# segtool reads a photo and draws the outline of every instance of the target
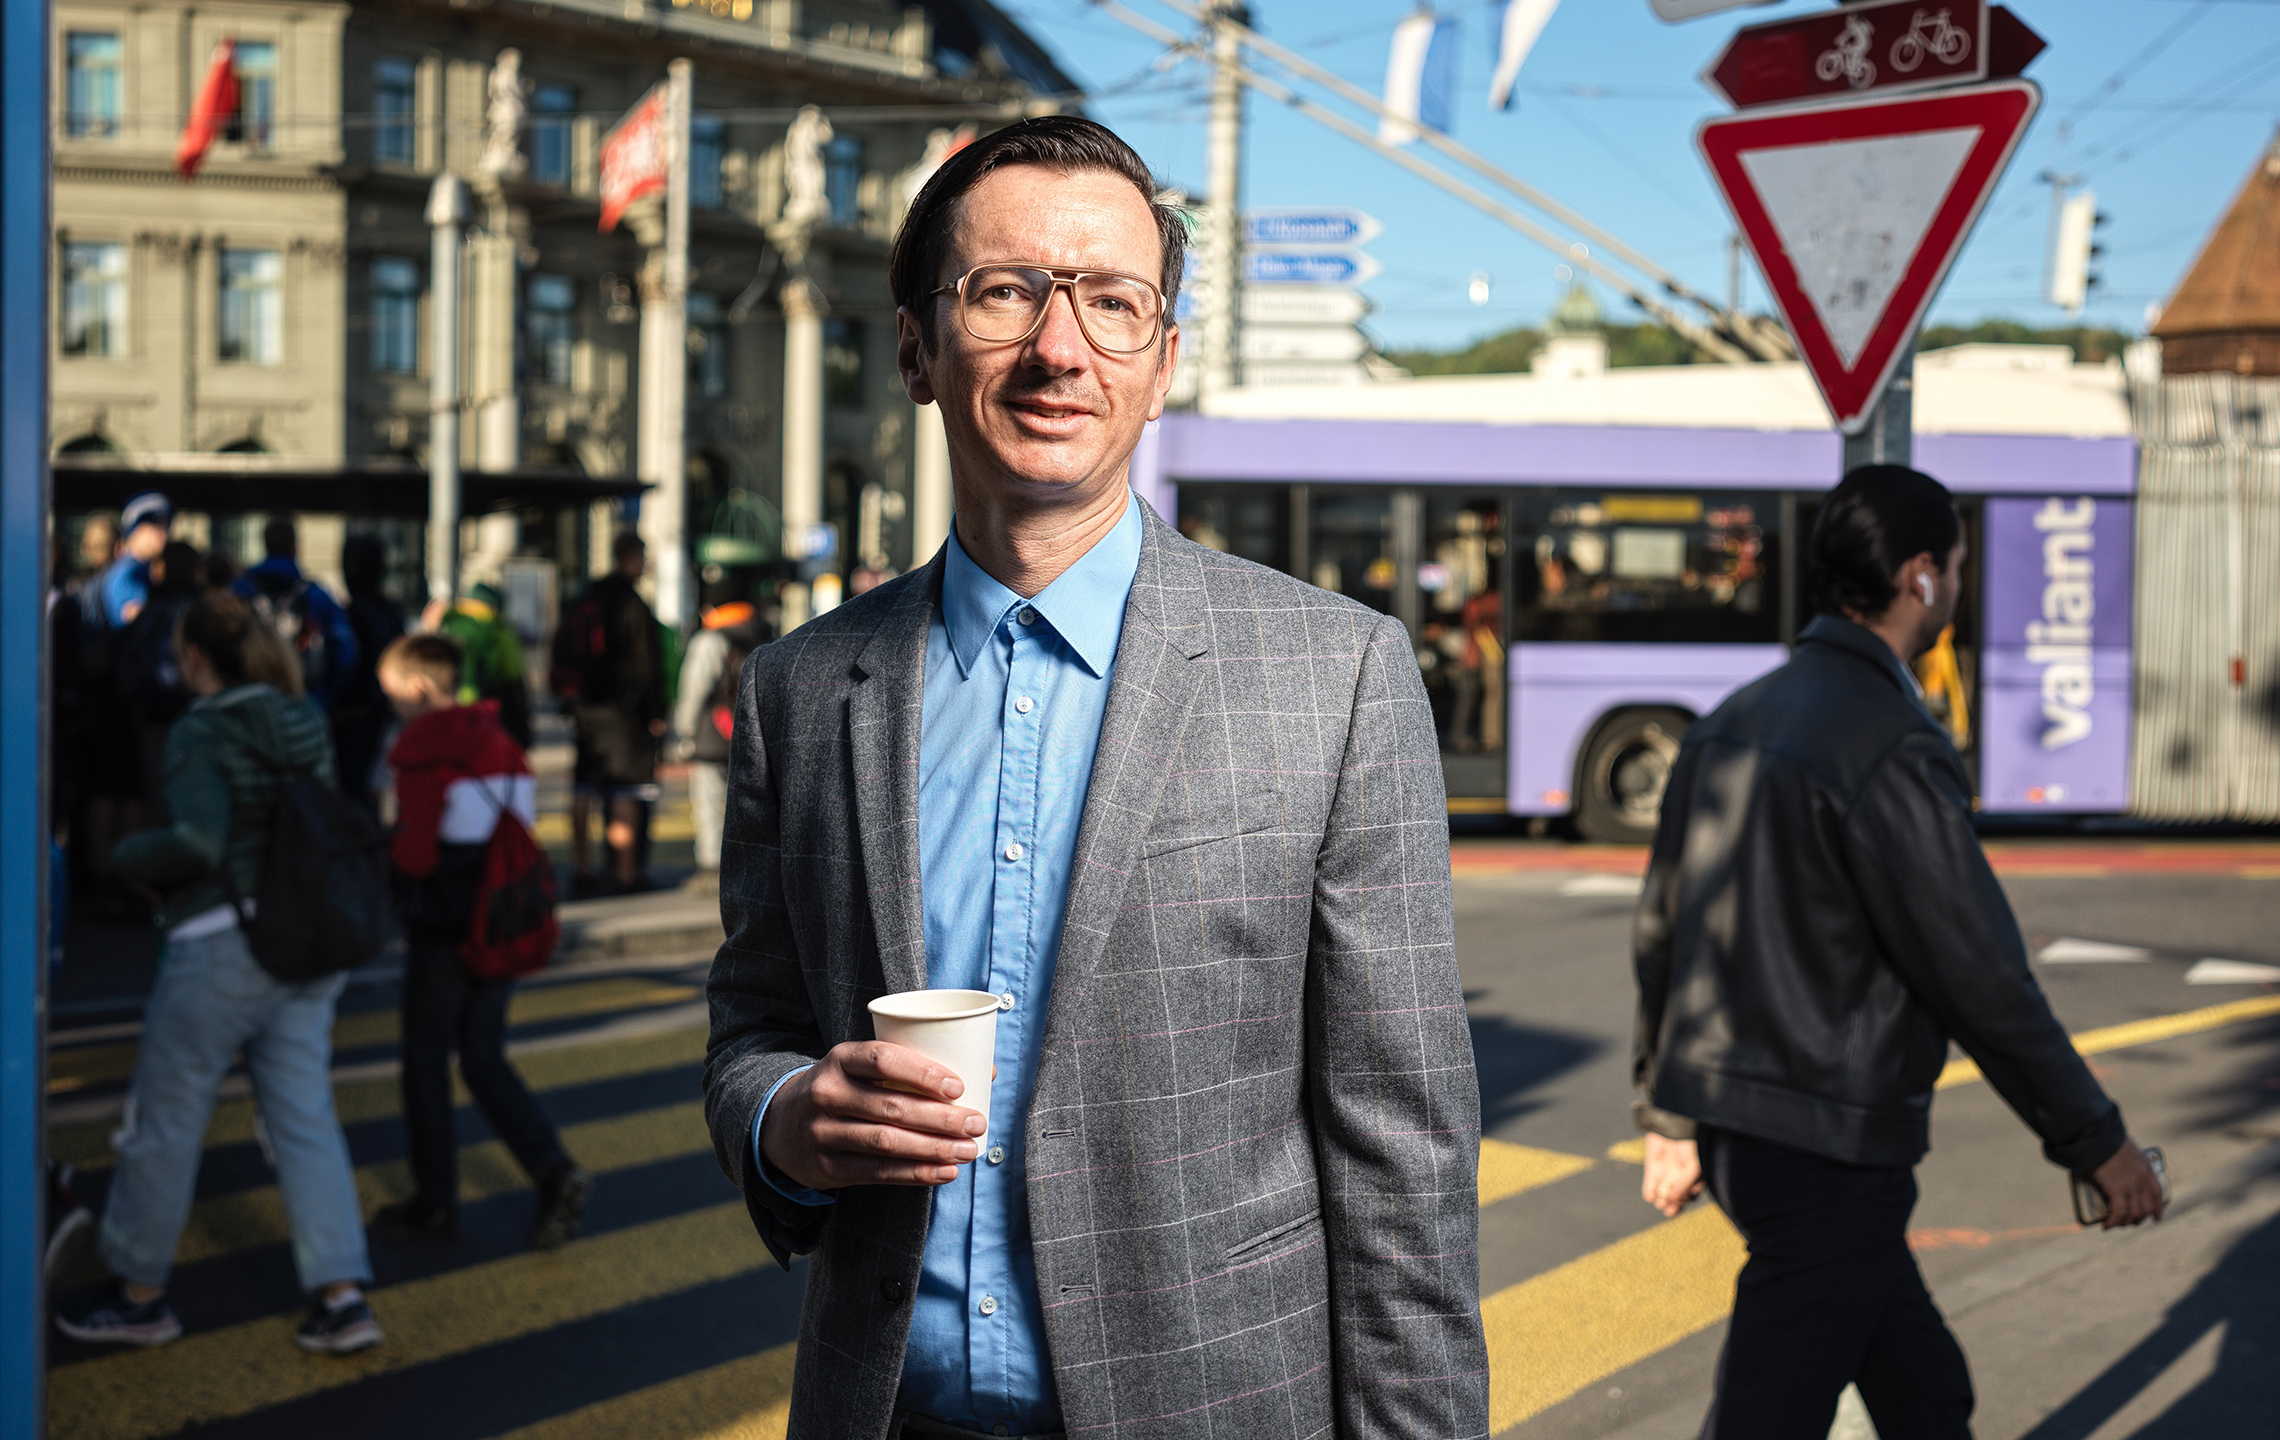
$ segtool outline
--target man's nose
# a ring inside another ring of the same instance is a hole
[[[1034,362],[1057,373],[1078,368],[1085,363],[1091,348],[1078,319],[1073,287],[1057,285],[1049,294],[1044,317],[1027,348]]]

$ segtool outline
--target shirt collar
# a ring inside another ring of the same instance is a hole
[[[1137,573],[1143,530],[1137,498],[1132,497],[1118,524],[1041,593],[1027,601],[982,570],[965,552],[952,525],[942,582],[942,610],[946,636],[963,675],[1010,611],[1024,603],[1041,613],[1096,679],[1106,675],[1116,653],[1125,606]]]

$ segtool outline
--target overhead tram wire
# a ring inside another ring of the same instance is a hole
[[[1589,238],[1653,280],[1671,297],[1699,307],[1719,327],[1718,344],[1703,347],[1723,360],[1731,350],[1736,359],[1786,360],[1794,357],[1786,335],[1744,314],[1731,313],[1609,232],[1466,147],[1427,127],[1414,127],[1426,144]],[[1343,117],[1254,72],[1242,71],[1245,83],[1352,137],[1423,177],[1495,215],[1567,258],[1568,242],[1547,238],[1546,232],[1409,155],[1385,145]],[[1370,114],[1407,123],[1409,118],[1394,115],[1374,95],[1233,21],[1215,20],[1232,28],[1245,44],[1277,64],[1328,89]],[[1676,330],[1712,334],[1663,308],[1622,277],[1592,259],[1580,262]],[[1112,0],[1092,0],[1096,6],[1172,48],[1198,53],[1194,42]],[[1165,6],[1202,25],[1206,16],[1187,0],[1159,0]]]
[[[1726,363],[1746,363],[1754,357],[1720,335],[1662,305],[1624,275],[1593,256],[1574,256],[1566,240],[1466,183],[1384,142],[1363,127],[1275,80],[1238,65],[1231,73],[1243,84],[1374,151],[1438,187],[1480,209],[1577,266],[1587,269],[1699,348]],[[1105,12],[1171,48],[1194,49],[1192,42],[1166,27],[1125,7],[1119,0],[1093,0]]]
[[[2140,70],[2158,56],[2214,8],[2215,0],[2196,0],[2194,6],[2125,61],[2088,97],[2083,100],[2056,128],[2053,138],[2053,155],[2060,153],[2071,140],[2075,126],[2115,94]]]

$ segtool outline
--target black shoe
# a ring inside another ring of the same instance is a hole
[[[169,1343],[183,1334],[180,1321],[163,1295],[137,1305],[126,1298],[123,1284],[113,1286],[94,1301],[66,1310],[59,1310],[54,1318],[58,1329],[75,1340],[95,1344],[118,1344],[152,1347]]]
[[[296,1332],[296,1343],[309,1352],[347,1355],[381,1344],[384,1338],[367,1300],[359,1296],[334,1307],[321,1300],[316,1301]]]
[[[383,1206],[375,1212],[370,1223],[373,1228],[397,1237],[419,1240],[456,1240],[458,1219],[455,1208],[432,1203],[415,1197]]]
[[[592,1187],[592,1177],[572,1163],[540,1183],[530,1243],[535,1250],[549,1250],[560,1247],[576,1235],[580,1227],[584,1206]]]
[[[70,1165],[51,1165],[49,1171],[47,1219],[48,1231],[44,1257],[44,1273],[52,1280],[72,1253],[78,1241],[92,1231],[94,1218],[88,1208],[79,1202],[71,1187],[75,1172]]]

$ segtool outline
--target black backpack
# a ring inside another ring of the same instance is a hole
[[[318,697],[329,693],[330,665],[325,629],[312,614],[309,598],[310,583],[305,579],[289,581],[267,575],[255,577],[255,592],[248,602],[256,615],[269,624],[298,662],[307,694]]]
[[[281,779],[271,816],[271,835],[250,917],[228,867],[229,845],[225,843],[221,877],[255,960],[279,983],[298,984],[366,964],[377,956],[390,930],[387,841],[375,819],[347,795],[319,779],[312,768],[288,770],[255,749],[254,756]]]
[[[569,607],[553,641],[549,678],[550,688],[559,698],[591,704],[605,704],[612,698],[616,682],[616,666],[611,644],[612,614],[592,588]]]

